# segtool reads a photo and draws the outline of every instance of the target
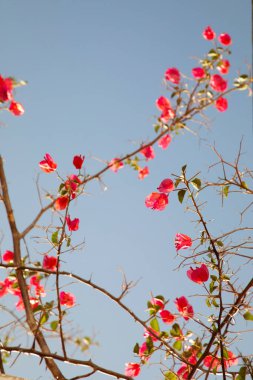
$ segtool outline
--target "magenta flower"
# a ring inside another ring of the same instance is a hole
[[[209,277],[209,272],[207,266],[204,264],[202,264],[201,267],[197,267],[194,269],[190,268],[187,272],[187,275],[189,279],[196,283],[201,284],[204,282],[208,281]]]

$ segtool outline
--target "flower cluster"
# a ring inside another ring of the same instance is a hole
[[[16,116],[20,116],[24,114],[24,109],[21,103],[15,101],[14,98],[13,92],[14,88],[18,85],[23,85],[26,83],[22,81],[20,82],[16,82],[13,78],[9,77],[5,78],[0,75],[0,103],[4,104],[4,107],[0,109],[5,109],[9,110],[12,114]],[[5,103],[7,103],[6,107]]]
[[[158,210],[160,211],[164,210],[168,203],[169,203],[168,198],[168,194],[174,190],[174,184],[172,180],[168,178],[163,180],[160,184],[157,189],[160,192],[153,192],[146,197],[145,202],[146,207],[154,210]]]

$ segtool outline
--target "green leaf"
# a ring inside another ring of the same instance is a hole
[[[159,324],[157,318],[155,318],[151,320],[150,325],[155,331],[160,332]]]
[[[219,247],[223,247],[224,246],[223,242],[219,240],[220,241],[216,241],[216,243]]]
[[[50,324],[51,329],[54,331],[57,329],[58,325],[58,321],[56,319],[54,322],[53,320]]]
[[[209,57],[213,60],[217,59],[218,57],[219,59],[220,54],[218,53],[213,49],[211,49],[207,55],[209,56],[207,57]]]
[[[159,126],[161,125],[156,125],[154,126],[154,130],[157,134],[158,133],[161,127]]]
[[[253,314],[251,314],[248,310],[245,314],[244,312],[243,318],[244,316],[244,319],[249,321],[253,321]]]
[[[41,326],[42,325],[47,322],[47,321],[49,318],[49,314],[48,313],[44,313],[40,321]]]
[[[239,373],[236,377],[236,380],[244,380],[246,379],[247,367],[241,367],[239,371]]]
[[[186,191],[187,190],[181,190],[179,191],[178,192],[178,199],[181,204],[183,203],[181,202],[183,202]]]
[[[229,357],[228,352],[226,348],[223,348],[223,356],[226,360],[230,358]]]
[[[182,174],[185,174],[187,165],[186,164],[181,168]]]
[[[137,342],[134,347],[133,352],[134,353],[138,355],[139,355],[139,345]]]
[[[241,186],[246,189],[248,189],[248,186],[246,182],[244,181],[242,181]]]
[[[182,342],[183,341],[179,340],[177,341],[173,344],[173,348],[179,351],[181,351],[182,347]]]
[[[165,377],[164,380],[177,380],[178,378],[178,376],[174,373],[171,371],[169,371],[165,373],[164,374]]]
[[[69,236],[67,239],[67,244],[66,244],[68,248],[70,246],[71,242],[71,238]]]
[[[58,233],[59,231],[58,230],[54,232],[51,237],[51,240],[53,244],[58,245]]]
[[[223,189],[223,194],[226,199],[228,196],[229,190],[229,186],[224,186]]]
[[[213,281],[215,282],[217,280],[217,276],[213,275],[210,276]]]
[[[170,331],[171,336],[175,337],[179,337],[181,335],[181,331],[180,327],[176,322],[174,325],[173,323],[172,329]]]
[[[198,190],[202,189],[201,188],[201,180],[198,178],[196,178],[192,180],[191,183],[194,188]]]
[[[181,178],[177,178],[174,183],[174,187],[177,188],[182,179]]]
[[[211,302],[209,298],[207,298],[206,301],[206,305],[209,307],[211,307]]]

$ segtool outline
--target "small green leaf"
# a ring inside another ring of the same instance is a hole
[[[137,342],[134,347],[133,352],[134,353],[138,355],[139,355],[139,345]]]
[[[157,318],[155,318],[151,320],[150,325],[154,330],[158,332],[160,331],[159,324]]]
[[[219,240],[220,241],[216,241],[216,243],[219,247],[223,247],[224,246],[223,242]]]
[[[217,59],[218,57],[219,59],[220,54],[218,53],[213,49],[211,49],[207,55],[213,60]]]
[[[181,202],[183,202],[186,191],[187,190],[181,190],[179,191],[178,192],[178,199],[181,204],[183,203]]]
[[[211,307],[211,302],[209,298],[207,298],[206,301],[206,305],[209,307]]]
[[[245,380],[246,378],[247,368],[245,367],[241,367],[239,371],[239,373],[236,377],[236,380]]]
[[[67,244],[66,244],[68,248],[70,246],[71,242],[71,238],[69,236],[67,239]]]
[[[42,325],[46,323],[49,318],[49,314],[48,313],[44,313],[40,321],[41,326]]]
[[[215,282],[217,280],[217,276],[213,275],[210,276],[213,281]]]
[[[172,329],[170,331],[171,336],[175,337],[179,337],[181,335],[181,331],[180,327],[176,322],[174,325],[173,323]]]
[[[253,314],[251,314],[248,310],[245,314],[244,312],[243,318],[244,316],[244,319],[249,321],[253,321]]]
[[[201,180],[198,178],[194,178],[191,182],[192,185],[195,189],[200,190],[201,188]]]
[[[158,133],[161,127],[159,126],[161,125],[155,125],[154,128],[155,132]]]
[[[182,180],[181,178],[177,178],[174,183],[174,187],[177,188],[179,184]]]
[[[229,357],[228,352],[226,348],[223,348],[223,356],[226,360],[230,358]]]
[[[59,231],[58,230],[54,232],[51,237],[51,240],[53,244],[58,245],[58,233]]]
[[[246,189],[248,189],[248,186],[246,182],[244,181],[242,181],[241,186]]]
[[[54,331],[57,329],[58,325],[58,321],[56,319],[54,322],[53,320],[50,324],[51,329]]]
[[[185,164],[181,169],[182,173],[185,174],[187,165]]]
[[[214,306],[218,308],[219,306],[219,304],[215,301],[217,300],[213,299],[212,304]],[[216,286],[215,288],[217,288]]]
[[[173,344],[173,348],[179,351],[181,351],[182,347],[182,342],[183,341],[179,340],[177,341]]]
[[[223,194],[226,199],[228,196],[229,190],[229,186],[224,186],[223,189]]]
[[[164,374],[165,377],[164,380],[177,380],[178,378],[178,376],[174,373],[170,371],[169,371],[165,373]]]

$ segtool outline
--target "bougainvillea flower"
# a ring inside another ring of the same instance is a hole
[[[39,165],[42,171],[44,171],[46,173],[54,172],[56,170],[57,166],[57,165],[53,159],[50,155],[51,154],[46,153],[43,160],[39,163]]]
[[[10,78],[6,78],[4,79],[0,74],[0,102],[4,102],[12,100],[12,96],[13,84],[11,79]]]
[[[193,68],[192,71],[192,75],[193,75],[195,79],[200,79],[204,78],[206,74],[204,69],[201,67],[195,67],[197,68]]]
[[[162,111],[167,109],[171,108],[170,102],[166,97],[162,96],[160,97],[156,100],[156,105],[158,109]]]
[[[119,157],[118,159],[117,157],[113,159],[109,162],[110,168],[111,170],[116,173],[116,171],[117,173],[119,169],[123,168],[124,165],[122,161],[121,162]]]
[[[153,210],[157,210],[161,211],[164,210],[168,203],[168,195],[163,193],[161,193],[153,192],[147,196],[145,200],[145,204],[147,208],[152,208]]]
[[[210,26],[207,26],[204,30],[202,34],[205,39],[208,40],[213,40],[216,36],[215,32],[214,32]]]
[[[65,188],[71,196],[71,197],[73,200],[76,196],[78,188],[81,183],[81,181],[79,177],[73,174],[69,176],[67,181],[65,183]]]
[[[222,78],[219,74],[214,74],[213,76],[212,74],[210,81],[210,85],[215,91],[219,92],[223,92],[227,90],[227,81]]]
[[[67,226],[68,224],[69,231],[77,231],[79,228],[79,220],[80,219],[76,218],[72,220],[71,221],[69,214],[66,218]]]
[[[7,262],[8,263],[13,261],[14,259],[14,253],[12,251],[6,250],[4,254],[2,256],[3,261]]]
[[[35,275],[30,278],[30,285],[34,286],[35,288],[35,293],[37,297],[45,297],[46,295],[44,288],[40,283],[40,277],[39,275]]]
[[[65,306],[68,307],[73,307],[75,303],[75,296],[71,293],[66,292],[62,291],[61,291],[59,296],[60,302],[60,304]]]
[[[149,360],[150,356],[148,352],[149,351],[147,346],[146,342],[144,342],[139,349],[139,355],[143,362],[147,362]]]
[[[154,307],[155,305],[155,309],[158,311],[159,309],[159,311],[164,309],[164,302],[163,300],[159,298],[153,297],[150,301],[150,302]]]
[[[160,334],[155,330],[151,327],[149,327],[149,330],[151,330],[153,333],[152,335],[150,332],[150,331],[149,332],[146,328],[144,333],[144,335],[143,333],[144,338],[148,338],[149,336],[151,338],[153,342],[157,341],[157,340],[156,336],[157,338]]]
[[[39,304],[39,300],[35,297],[30,297],[29,299],[31,307],[33,308],[31,309],[35,309]],[[24,304],[22,298],[20,297],[18,302],[17,302],[15,306],[16,306],[17,310],[24,310]]]
[[[227,46],[231,44],[232,42],[231,36],[228,34],[227,33],[223,33],[224,34],[220,34],[218,37],[219,42],[224,45]]]
[[[137,377],[140,373],[140,364],[136,363],[126,363],[125,366],[125,375],[131,377]]]
[[[175,112],[172,108],[168,108],[163,110],[161,115],[160,118],[163,123],[167,123],[169,120],[174,118],[175,116]]]
[[[169,145],[172,139],[170,135],[169,134],[165,134],[167,135],[162,136],[158,142],[158,146],[162,148],[163,149],[167,149],[167,148]]]
[[[178,369],[177,374],[179,377],[179,379],[188,379],[189,371],[189,369],[187,365],[186,364],[182,364],[180,368]]]
[[[139,169],[138,173],[138,177],[141,181],[142,180],[147,176],[149,175],[149,169],[146,165],[146,167],[142,168]]]
[[[220,365],[220,360],[217,358],[211,355],[209,355],[205,357],[203,362],[204,366],[205,366],[210,369],[218,368]]]
[[[175,84],[179,84],[180,80],[180,73],[178,69],[176,68],[168,68],[165,73],[165,79]]]
[[[218,111],[223,112],[227,110],[228,106],[228,102],[226,98],[221,97],[219,98],[215,101],[215,106]]]
[[[176,250],[177,251],[179,251],[181,249],[186,249],[192,246],[192,239],[188,236],[184,234],[178,233],[177,233],[175,237],[175,241],[174,242]]]
[[[157,189],[159,192],[164,193],[168,193],[174,190],[174,184],[172,180],[168,178],[162,181]]]
[[[58,259],[56,257],[45,255],[43,261],[43,268],[47,270],[56,271],[57,269],[57,265]]]
[[[36,286],[35,287],[40,285],[40,276],[36,275],[32,276],[30,278],[30,285]]]
[[[2,297],[8,292],[5,282],[0,281],[0,297]]]
[[[77,154],[75,157],[74,155],[73,161],[73,165],[74,165],[76,169],[81,169],[85,158],[85,156],[80,155],[78,156]]]
[[[167,310],[162,310],[161,312],[160,310],[160,315],[162,319],[162,321],[166,324],[170,324],[174,322],[176,318],[174,315]]]
[[[69,202],[69,201],[68,197],[64,196],[57,198],[54,204],[54,208],[59,211],[62,210],[64,210],[67,206]]]
[[[17,116],[21,116],[23,115],[25,111],[24,108],[21,103],[20,103],[13,101],[10,103],[9,110],[13,115]]]
[[[146,159],[146,161],[151,160],[155,158],[155,155],[154,150],[152,146],[148,146],[144,148],[140,151],[141,155],[142,153]]]
[[[196,267],[195,269],[190,268],[187,272],[187,275],[190,280],[199,284],[201,284],[204,282],[208,281],[209,277],[209,272],[207,266],[204,264],[203,263],[200,267]]]
[[[230,62],[227,60],[222,60],[222,62],[221,60],[217,66],[217,70],[219,70],[221,74],[228,74],[230,67]]]
[[[228,357],[228,359],[224,359],[225,368],[227,369],[227,368],[231,366],[239,364],[238,363],[238,359],[234,354],[232,351],[227,351]]]
[[[189,304],[187,299],[185,298],[187,297],[181,296],[183,297],[178,298],[174,301],[177,308],[179,312],[183,317],[186,321],[194,316],[194,312],[193,307]]]

